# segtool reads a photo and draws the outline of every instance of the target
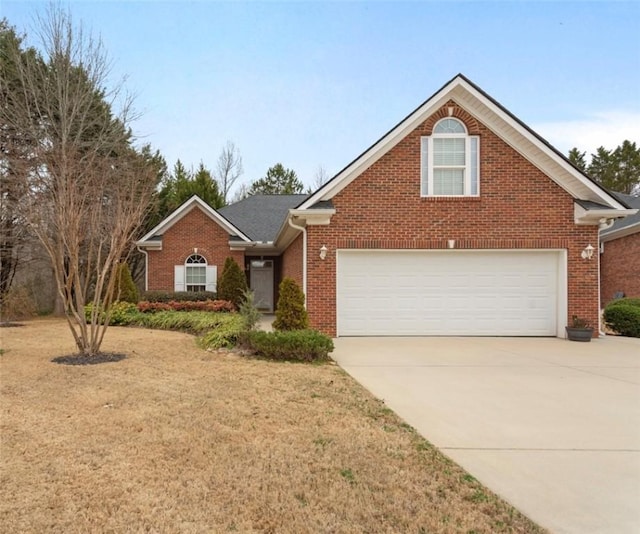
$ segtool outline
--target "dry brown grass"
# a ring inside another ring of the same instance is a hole
[[[67,366],[50,363],[52,357],[73,352],[73,341],[63,321],[48,319],[28,322],[24,327],[1,329],[0,381],[1,390],[0,532],[169,532],[192,533],[225,532],[369,532],[539,532],[538,527],[488,491],[416,435],[406,425],[335,365],[316,366],[251,360],[230,354],[207,353],[197,348],[191,336],[179,333],[111,327],[103,350],[128,353],[124,361],[90,366]]]

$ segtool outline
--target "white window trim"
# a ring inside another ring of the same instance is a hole
[[[187,263],[191,255],[186,259],[184,264],[174,266],[174,291],[188,291],[188,286],[199,285],[199,286],[204,284],[187,284],[186,275],[187,267],[192,267],[201,266],[205,267],[206,279],[204,286],[206,291],[212,292],[216,292],[217,288],[217,266],[213,265],[209,265],[207,260],[201,254],[197,254],[200,256],[206,261],[204,263],[196,264]]]
[[[480,141],[479,136],[472,136],[468,135],[466,125],[457,119],[465,129],[465,134],[455,133],[444,133],[421,137],[421,163],[420,167],[421,171],[420,183],[421,197],[443,197],[447,198],[458,197],[478,197],[480,194]],[[433,182],[434,176],[434,167],[433,163],[434,149],[433,142],[434,138],[461,138],[465,139],[465,163],[464,168],[458,165],[446,166],[438,166],[439,169],[459,169],[463,168],[464,174],[464,193],[460,195],[433,194],[434,186]],[[476,192],[471,194],[471,140],[476,139],[477,148],[476,153]],[[427,161],[425,166],[424,157],[424,143],[427,143]],[[427,175],[427,179],[425,182],[425,171]],[[434,132],[437,122],[433,129]]]

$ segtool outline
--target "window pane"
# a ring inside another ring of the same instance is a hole
[[[464,170],[460,169],[434,169],[434,178],[433,176],[434,192],[435,195],[464,195]]]
[[[186,284],[206,284],[206,267],[202,266],[194,266],[186,265]]]
[[[197,254],[193,254],[187,259],[186,263],[189,264],[206,264],[206,259],[202,256]]]
[[[434,148],[434,166],[465,166],[465,138],[434,138],[433,142]]]
[[[450,119],[445,119],[439,122],[434,129],[434,133],[466,133],[465,128],[460,121],[454,119],[448,118]]]

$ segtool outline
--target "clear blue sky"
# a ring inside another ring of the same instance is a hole
[[[321,164],[332,176],[460,71],[563,152],[574,146],[592,153],[600,144],[612,149],[626,139],[640,143],[640,2],[288,2],[272,2],[156,1],[118,2],[106,0],[99,2],[67,1],[74,19],[101,36],[114,64],[114,74],[128,75],[127,88],[137,95],[136,106],[144,115],[135,124],[135,132],[162,152],[171,167],[178,157],[189,167],[202,162],[212,169],[226,140],[232,140],[240,150],[246,170],[241,180],[247,183],[260,177],[277,161],[294,170],[308,184]],[[44,11],[46,2],[0,0],[0,15],[29,36],[34,13]]]

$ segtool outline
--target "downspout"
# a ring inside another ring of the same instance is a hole
[[[303,263],[302,267],[303,271],[303,287],[302,289],[305,296],[305,309],[307,304],[307,240],[307,234],[306,227],[296,225],[292,222],[293,217],[289,217],[287,220],[289,225],[294,229],[302,231],[303,237]]]
[[[604,244],[601,240],[601,231],[611,228],[615,222],[615,219],[606,219],[604,218],[599,221],[598,234],[598,245],[597,249],[598,253],[598,271],[597,275],[598,285],[598,309],[599,313],[598,318],[598,325],[599,337],[605,337],[606,333],[604,330],[603,317],[601,305],[602,301],[601,289],[601,256],[602,258]]]
[[[148,291],[148,255],[147,251],[140,248],[140,246],[136,247],[138,251],[144,254],[145,258],[145,291]]]

